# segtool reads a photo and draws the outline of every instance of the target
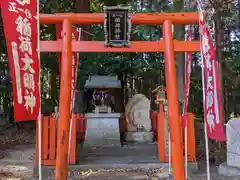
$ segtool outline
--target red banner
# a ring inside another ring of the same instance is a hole
[[[40,108],[40,96],[39,81],[40,69],[37,50],[38,32],[37,26],[36,11],[36,1],[32,0],[2,0],[1,2],[4,30],[8,52],[11,80],[12,78],[13,93],[14,115],[15,121],[37,120]]]
[[[72,56],[72,82],[71,87],[72,85],[71,92],[71,112],[74,108],[75,95],[76,89],[77,74],[78,58],[78,53],[73,53]],[[58,39],[62,39],[62,26],[61,24],[57,24],[56,27],[56,38]],[[79,33],[77,29],[78,28],[72,28],[72,39],[78,41],[79,39]],[[61,53],[59,53],[58,58],[59,70],[61,76],[61,55],[62,57]]]
[[[184,96],[183,113],[183,127],[185,128],[187,124],[188,107],[189,95],[190,84],[190,80],[192,65],[192,54],[191,52],[187,52],[186,54],[185,52],[185,79],[184,92]],[[193,27],[191,26],[189,26],[189,28],[186,32],[186,41],[191,41],[193,38]]]
[[[215,50],[211,36],[211,35],[201,15],[200,22],[200,38],[201,48],[202,64],[203,84],[204,106],[204,116],[205,122],[207,126],[207,132],[208,138],[217,140],[218,141],[225,141],[226,139],[223,126],[223,119],[221,115],[221,110],[220,87],[220,81],[218,65],[216,58]]]

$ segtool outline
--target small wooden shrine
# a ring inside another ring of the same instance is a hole
[[[120,140],[119,123],[120,113],[116,112],[115,103],[115,98],[114,93],[117,88],[121,88],[121,82],[117,78],[117,76],[100,76],[94,75],[96,76],[89,76],[88,80],[86,81],[85,88],[90,90],[92,94],[91,103],[92,108],[90,112],[86,113],[87,123],[87,128],[85,145],[92,146],[107,146],[114,145],[121,146]]]

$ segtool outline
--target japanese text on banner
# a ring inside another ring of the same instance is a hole
[[[223,126],[223,120],[221,116],[220,86],[218,65],[216,58],[215,51],[210,33],[203,20],[200,21],[201,48],[202,62],[203,80],[204,102],[204,118],[206,122],[207,126],[207,134],[209,138],[214,139],[218,141],[225,141],[225,136]]]
[[[37,48],[38,32],[37,28],[36,11],[36,0],[6,0],[2,2],[2,12],[4,27],[7,44],[9,61],[10,71],[12,82],[13,88],[14,116],[16,121],[32,120],[36,120],[39,114],[40,102],[39,77],[40,70],[38,58]]]

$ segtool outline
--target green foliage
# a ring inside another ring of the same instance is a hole
[[[78,89],[82,89],[86,79],[91,74],[132,74],[132,75],[144,72],[150,72],[159,73],[160,71],[164,71],[164,61],[162,53],[80,53],[77,85]],[[238,21],[239,12],[238,5],[234,5],[221,7],[221,19],[222,30],[221,32],[223,37],[221,50],[225,67],[223,75],[225,79],[224,85],[227,90],[226,96],[230,98],[234,92],[240,90],[240,44],[239,39],[231,40],[230,35],[235,34],[236,39],[239,35],[235,32],[239,32],[239,19]],[[90,0],[90,12],[102,12],[104,6],[119,5],[130,5],[132,12],[166,12],[175,11],[177,8],[181,10],[182,0],[175,0],[172,5],[165,1],[159,1],[153,0],[138,4],[134,1],[130,0]],[[45,53],[41,55],[41,77],[43,85],[42,86],[42,96],[46,104],[56,104],[57,97],[52,96],[53,86],[58,95],[59,84],[59,80],[56,76],[55,84],[50,80],[52,75],[58,75],[58,62],[56,53]],[[202,95],[201,70],[197,56],[195,57],[191,85],[190,97],[191,101],[189,109],[197,114],[197,116],[202,116],[202,102]],[[41,0],[40,7],[41,13],[72,12],[76,12],[75,5],[75,0]],[[147,41],[158,40],[162,37],[162,33],[161,26],[134,25],[132,32],[132,40],[143,40]],[[7,54],[4,36],[2,22],[0,16],[0,70],[4,69],[8,73],[7,60]],[[41,40],[55,40],[55,27],[52,25],[41,25]],[[103,27],[102,25],[92,25],[93,40],[104,40]],[[0,93],[7,89],[10,93],[11,85],[4,88],[0,88]],[[192,11],[196,9],[196,7],[190,7],[185,11]],[[208,3],[205,8],[213,8]],[[54,101],[48,101],[54,97]]]

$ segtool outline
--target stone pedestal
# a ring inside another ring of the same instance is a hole
[[[220,164],[218,168],[218,174],[221,175],[231,177],[236,177],[234,176],[239,177],[240,177],[240,169],[235,167],[229,166],[227,163],[227,162]]]
[[[87,120],[86,139],[84,143],[84,146],[105,147],[112,146],[121,146],[120,140],[119,123],[120,114],[118,113],[87,113],[86,116]]]
[[[226,128],[227,140],[227,162],[220,165],[218,171],[218,172],[220,175],[231,176],[239,176],[240,174],[240,131],[240,118],[232,118],[232,119],[228,121]]]
[[[240,132],[240,118],[232,118],[227,124],[227,130],[226,128],[227,136],[227,165],[234,167],[240,168]]]

